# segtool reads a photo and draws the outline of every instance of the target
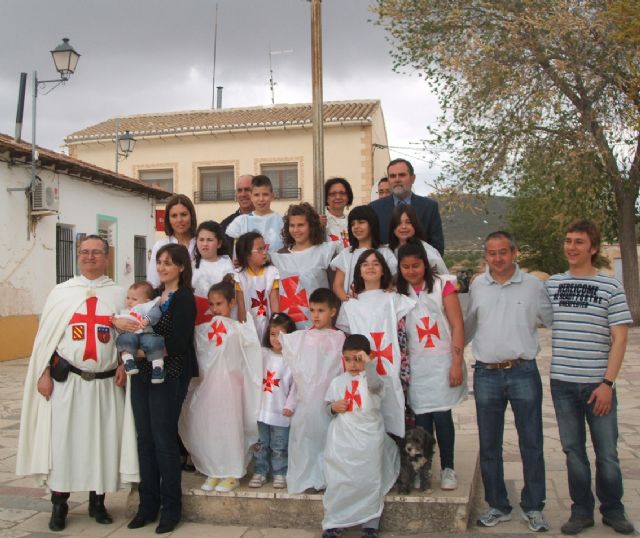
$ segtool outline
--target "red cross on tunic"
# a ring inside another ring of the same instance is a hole
[[[297,292],[299,281],[299,276],[295,275],[281,280],[280,284],[283,294],[281,294],[279,303],[281,311],[288,314],[296,323],[308,320],[301,307],[308,307],[308,302],[306,290],[304,288]]]
[[[435,346],[433,339],[434,336],[440,340],[440,336],[437,321],[433,323],[433,325],[429,327],[429,323],[430,319],[428,315],[420,319],[424,326],[420,327],[417,323],[416,328],[418,335],[419,341],[426,337],[424,348],[434,348]]]
[[[208,332],[208,338],[211,342],[215,337],[215,345],[218,346],[222,345],[223,339],[222,334],[227,334],[227,330],[222,321],[216,320],[211,324],[212,332]]]
[[[348,233],[347,235],[343,234],[342,237],[333,234],[329,234],[329,239],[332,241],[341,241],[343,245],[344,248],[348,248],[350,245],[348,237]]]
[[[202,297],[198,296],[194,296],[196,304],[196,315],[195,324],[198,325],[205,323],[207,323],[212,320],[213,316],[211,312],[209,303],[207,298]]]
[[[275,377],[276,372],[274,371],[267,370],[267,374],[266,378],[263,378],[262,382],[264,386],[263,391],[272,393],[273,387],[279,387],[280,379],[276,378]]]
[[[69,322],[69,326],[80,323],[86,324],[86,343],[82,361],[91,360],[97,361],[96,330],[98,325],[106,326],[109,331],[110,325],[110,316],[102,315],[96,315],[96,311],[98,298],[94,296],[86,299],[86,314],[75,313]]]
[[[385,334],[384,332],[371,332],[370,334],[376,348],[371,351],[371,356],[377,359],[376,371],[377,371],[379,375],[387,375],[387,373],[383,363],[382,358],[387,358],[393,364],[393,359],[392,344],[389,344],[382,350],[382,344]]]
[[[353,412],[354,401],[360,409],[362,405],[361,396],[358,391],[359,385],[359,380],[351,380],[351,391],[349,391],[348,386],[345,390],[344,398],[348,403],[347,412]]]
[[[258,307],[256,314],[258,316],[266,316],[267,308],[268,304],[265,295],[267,290],[256,290],[257,298],[251,298],[251,309]]]

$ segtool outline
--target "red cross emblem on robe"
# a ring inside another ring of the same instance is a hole
[[[197,313],[196,314],[195,324],[199,325],[203,323],[208,323],[213,318],[213,314],[211,312],[209,303],[207,298],[202,297],[198,296],[194,296],[196,304]]]
[[[430,319],[428,315],[420,319],[424,326],[420,327],[417,323],[416,328],[418,334],[418,338],[420,342],[426,337],[424,348],[434,348],[435,344],[432,337],[440,338],[439,330],[437,322],[434,322],[433,325],[429,326]]]
[[[266,294],[266,290],[256,290],[257,298],[251,298],[251,308],[257,308],[256,316],[266,316],[267,310],[266,311],[268,304],[265,296]]]
[[[351,390],[350,392],[348,386],[345,390],[344,398],[348,403],[347,412],[353,412],[354,402],[360,409],[362,405],[361,396],[358,391],[359,385],[359,380],[351,380]]]
[[[76,337],[80,332],[86,335],[86,343],[82,361],[93,360],[97,362],[97,354],[96,335],[101,342],[107,344],[110,340],[110,316],[104,315],[97,315],[96,312],[98,298],[93,296],[86,299],[86,314],[74,313],[68,324],[73,325],[72,330],[72,340],[82,340]],[[84,328],[80,331],[79,327],[86,327],[86,331]],[[84,326],[76,324],[85,324]],[[108,336],[104,335],[108,332]]]
[[[308,302],[307,293],[304,288],[297,292],[299,281],[299,276],[295,275],[281,280],[280,287],[283,292],[280,297],[280,308],[281,312],[287,313],[296,323],[308,320],[301,307],[308,307]]]
[[[273,387],[279,387],[280,379],[276,378],[275,377],[276,372],[274,371],[267,370],[266,378],[263,378],[262,382],[264,387],[263,391],[272,393]]]
[[[389,362],[393,363],[392,343],[388,344],[386,347],[382,348],[382,344],[384,340],[385,332],[371,332],[370,334],[375,347],[371,352],[371,356],[377,360],[376,370],[379,375],[388,375],[383,363],[382,358],[387,358]]]
[[[210,341],[215,338],[215,345],[220,346],[223,342],[223,334],[227,334],[227,330],[222,321],[216,320],[211,324],[212,332],[209,332],[207,336]]]
[[[343,234],[342,237],[333,234],[329,234],[329,239],[332,241],[342,241],[344,248],[348,248],[350,245],[349,243],[348,234]]]

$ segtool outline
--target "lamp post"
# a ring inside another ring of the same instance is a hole
[[[115,122],[115,172],[118,173],[119,160],[128,158],[129,154],[134,150],[136,140],[127,129],[123,135],[119,135],[119,118],[116,117]]]
[[[60,79],[46,80],[38,80],[37,75],[37,71],[33,71],[32,111],[32,143],[31,162],[32,174],[30,190],[34,189],[37,181],[36,162],[38,157],[36,146],[36,116],[38,89],[40,88],[44,89],[48,84],[56,84],[48,93],[54,89],[59,85],[65,83],[75,71],[80,56],[69,43],[69,38],[63,38],[63,42],[54,49],[50,51],[57,71],[60,75]]]

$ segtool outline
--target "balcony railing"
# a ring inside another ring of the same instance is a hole
[[[205,202],[211,202],[234,201],[236,195],[235,190],[230,190],[206,191],[194,191],[194,198],[196,203]],[[296,200],[301,198],[301,188],[274,188],[275,199],[292,199]]]

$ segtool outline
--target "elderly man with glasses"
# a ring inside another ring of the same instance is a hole
[[[43,310],[25,382],[16,468],[17,475],[29,475],[50,489],[53,507],[49,527],[53,532],[65,529],[70,492],[89,491],[89,515],[102,525],[113,522],[104,505],[105,493],[117,491],[122,482],[139,481],[135,434],[129,398],[122,389],[127,377],[117,355],[112,316],[125,306],[125,291],[105,275],[108,258],[108,245],[100,236],[89,235],[80,242],[78,263],[81,275],[58,285],[49,294]],[[118,327],[122,329],[135,322],[118,322]]]

